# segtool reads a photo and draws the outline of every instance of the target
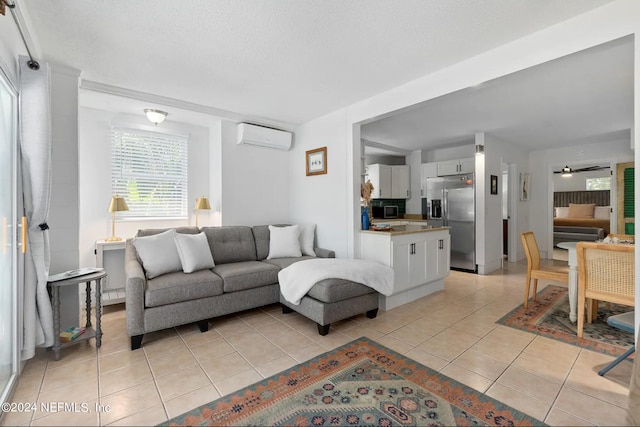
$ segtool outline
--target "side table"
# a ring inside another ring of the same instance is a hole
[[[59,360],[61,349],[95,337],[96,341],[96,347],[100,348],[102,335],[101,326],[101,305],[102,279],[107,276],[106,270],[102,269],[96,272],[66,279],[47,282],[47,286],[50,288],[52,299],[54,335],[54,340],[53,350],[55,360]],[[85,332],[72,341],[61,343],[60,338],[60,302],[59,291],[62,286],[78,285],[81,283],[86,283],[86,328]],[[96,309],[96,326],[95,331],[92,327],[91,318],[91,282],[95,281]]]

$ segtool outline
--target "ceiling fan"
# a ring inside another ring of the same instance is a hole
[[[610,166],[599,166],[599,165],[573,169],[567,165],[559,171],[554,171],[555,174],[562,174],[563,177],[568,177],[575,173],[603,170],[610,169]]]

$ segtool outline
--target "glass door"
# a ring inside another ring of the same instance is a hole
[[[18,260],[17,229],[17,161],[17,95],[0,69],[0,403],[7,402],[9,394],[17,379],[18,369],[18,307],[17,302],[18,284],[17,264]]]

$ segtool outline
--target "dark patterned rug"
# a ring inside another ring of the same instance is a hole
[[[582,339],[577,336],[577,326],[569,320],[569,311],[568,288],[549,285],[537,294],[537,301],[530,300],[528,310],[521,305],[496,322],[497,323],[544,336],[553,339],[610,355],[615,356],[622,354],[629,348],[634,345],[634,335],[609,326],[606,321],[609,316],[633,310],[633,307],[610,303],[610,309],[606,308],[606,303],[600,302],[598,309],[598,317],[590,325],[585,321]]]
[[[172,419],[161,425],[192,425],[319,426],[459,426],[482,425],[517,426],[545,425],[539,421],[368,339],[360,338],[290,369]]]

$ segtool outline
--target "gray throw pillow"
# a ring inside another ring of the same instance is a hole
[[[206,235],[202,233],[190,235],[176,233],[175,240],[182,267],[183,273],[191,273],[195,271],[212,268],[215,266]]]
[[[135,247],[141,260],[148,279],[150,279],[171,272],[182,271],[182,266],[176,246],[175,239],[176,231],[173,229],[158,234],[142,237],[137,237],[132,241]]]

